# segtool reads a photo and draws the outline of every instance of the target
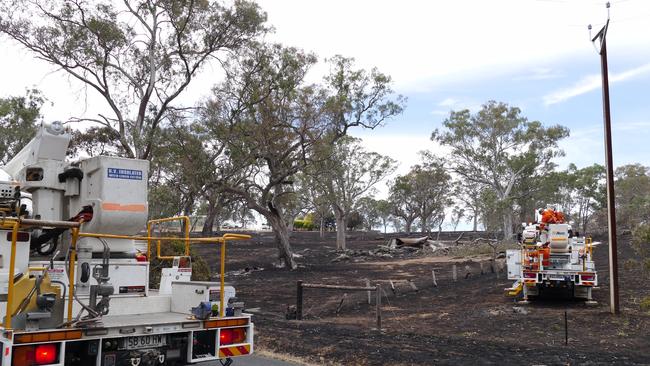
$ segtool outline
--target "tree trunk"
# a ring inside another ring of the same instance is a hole
[[[421,223],[421,230],[423,235],[427,233],[427,218],[423,216],[420,219]]]
[[[319,234],[321,239],[324,238],[324,218],[321,217],[320,222]]]
[[[509,241],[511,240],[513,236],[512,227],[512,214],[510,211],[506,211],[503,215],[503,229],[504,241]]]
[[[478,215],[476,213],[473,218],[473,231],[476,232],[477,230],[478,219]]]
[[[276,244],[278,248],[279,252],[279,258],[283,261],[287,268],[296,269],[297,265],[293,257],[293,252],[291,247],[286,225],[283,219],[278,215],[272,213],[265,217],[271,225],[273,230],[276,237]]]
[[[183,215],[188,217],[191,215],[193,206],[194,206],[194,199],[192,198],[190,199],[188,199],[188,200],[183,208]],[[186,227],[186,223],[184,219],[181,223],[181,233],[185,233]]]
[[[336,246],[337,250],[342,251],[346,251],[346,218],[344,214],[339,212],[335,209],[336,225],[337,237],[336,242]]]
[[[214,202],[208,201],[207,213],[205,221],[202,230],[202,236],[206,237],[212,235],[213,231],[214,224],[217,214],[216,203]]]
[[[407,220],[409,219],[405,220],[405,231],[407,235],[410,235],[411,231],[411,227],[413,222],[413,220]]]

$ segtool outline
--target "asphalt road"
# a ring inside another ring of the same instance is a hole
[[[235,358],[233,360],[232,366],[300,366],[299,364],[271,359],[270,359],[255,355],[250,356]],[[218,361],[213,363],[207,363],[206,366],[222,366]]]

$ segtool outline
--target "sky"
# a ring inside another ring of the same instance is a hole
[[[580,167],[604,162],[600,59],[591,39],[587,24],[593,24],[593,35],[602,27],[608,15],[604,0],[459,0],[449,1],[409,0],[258,0],[275,31],[267,36],[267,40],[305,49],[325,58],[338,54],[355,58],[359,67],[375,67],[392,77],[394,90],[409,99],[404,113],[375,130],[354,130],[351,134],[362,138],[367,149],[393,157],[401,164],[396,174],[403,174],[418,161],[418,151],[429,149],[444,155],[444,150],[429,140],[432,130],[440,127],[451,110],[469,109],[476,112],[487,100],[501,101],[520,108],[525,116],[546,125],[561,124],[571,129],[571,136],[560,144],[566,155],[556,161],[562,168],[572,162]],[[650,84],[650,34],[646,25],[650,19],[650,0],[612,0],[611,4],[608,43],[614,158],[615,165],[637,162],[647,165],[650,154],[650,105],[648,99]],[[91,92],[30,55],[3,37],[0,55],[0,96],[23,94],[26,88],[38,87],[49,101],[43,112],[46,120],[67,120],[70,116],[91,115],[105,106]],[[192,103],[204,96],[219,78],[219,69],[209,65],[182,98],[183,103]],[[316,82],[326,70],[322,63],[308,76]],[[386,193],[385,186],[379,185],[380,192]]]

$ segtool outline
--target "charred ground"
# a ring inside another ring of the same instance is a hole
[[[639,299],[650,293],[650,286],[640,267],[627,265],[635,256],[625,236],[619,242],[621,303],[622,313],[616,317],[609,313],[608,300],[607,245],[598,246],[596,256],[600,286],[593,294],[599,305],[591,307],[555,296],[523,306],[504,296],[503,289],[511,285],[504,272],[492,274],[489,254],[481,254],[472,243],[451,251],[409,250],[394,252],[380,248],[389,239],[381,235],[354,234],[350,236],[348,258],[334,251],[334,238],[329,235],[321,240],[316,233],[294,233],[292,240],[301,267],[295,271],[277,268],[276,252],[271,234],[256,234],[251,241],[234,243],[228,247],[228,272],[226,280],[237,288],[239,296],[254,313],[257,334],[256,347],[300,357],[317,364],[351,365],[518,364],[577,365],[650,364],[650,315],[640,311]],[[287,307],[295,304],[296,281],[364,286],[366,278],[384,288],[382,332],[375,330],[374,303],[368,306],[366,293],[348,293],[342,303],[343,291],[305,289],[304,321],[286,320]],[[202,246],[201,253],[213,266],[216,249]],[[569,344],[565,345],[564,311],[568,314]],[[458,266],[458,281],[452,281],[452,263]],[[433,286],[431,270],[436,270],[438,287]],[[419,290],[415,290],[405,280],[411,280]],[[480,273],[479,262],[483,262],[484,275]],[[442,239],[454,239],[454,233]]]

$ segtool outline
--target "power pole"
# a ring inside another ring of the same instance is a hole
[[[607,21],[599,32],[592,38],[592,42],[599,41],[600,45],[599,53],[601,57],[602,91],[603,105],[604,129],[606,168],[606,178],[607,198],[609,241],[609,268],[610,290],[610,310],[612,314],[619,314],[619,308],[618,263],[617,252],[616,217],[615,208],[614,175],[613,169],[612,146],[610,104],[608,74],[607,57],[606,38],[609,22],[609,15]],[[609,10],[610,3],[606,5]],[[591,24],[589,28],[591,31]]]

